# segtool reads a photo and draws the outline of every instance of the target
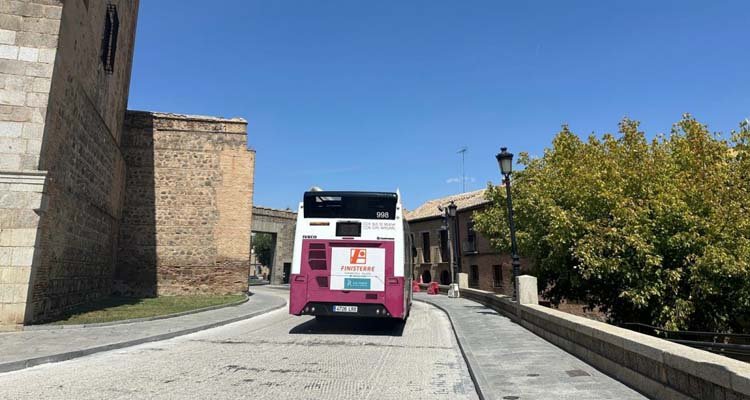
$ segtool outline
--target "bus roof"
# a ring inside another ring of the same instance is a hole
[[[304,218],[348,218],[371,219],[395,219],[398,201],[398,194],[390,192],[367,192],[345,191],[310,191],[304,193]]]
[[[360,198],[390,198],[397,199],[397,193],[391,192],[377,192],[355,191],[309,191],[304,193],[304,198],[313,197],[337,197]]]

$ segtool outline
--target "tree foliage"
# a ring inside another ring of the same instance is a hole
[[[274,244],[273,235],[268,233],[255,233],[252,239],[252,243],[253,249],[260,264],[264,266],[271,266],[274,248]]]
[[[518,162],[525,168],[513,174],[512,191],[520,253],[534,263],[535,271],[547,297],[555,303],[564,299],[582,301],[605,312],[612,323],[642,322],[673,329],[750,332],[750,126],[745,122],[728,139],[713,133],[689,115],[685,115],[673,128],[670,135],[660,135],[649,142],[636,121],[625,119],[620,123],[618,135],[590,136],[584,141],[564,126],[542,157],[533,158],[521,153]],[[500,249],[507,251],[510,247],[504,189],[490,185],[487,195],[493,205],[476,217],[477,228]]]

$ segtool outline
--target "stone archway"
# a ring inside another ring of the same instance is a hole
[[[445,285],[449,285],[451,282],[451,276],[449,271],[447,270],[443,270],[440,275],[440,284]]]
[[[292,261],[294,238],[297,214],[289,210],[281,210],[262,207],[253,207],[252,223],[251,232],[268,234],[272,235],[273,241],[273,252],[272,260],[269,266],[270,272],[269,280],[271,284],[282,284],[288,281],[288,276],[289,272],[285,272],[285,266],[291,266]]]
[[[425,283],[430,283],[432,280],[432,278],[430,270],[424,270],[422,273],[422,282]]]

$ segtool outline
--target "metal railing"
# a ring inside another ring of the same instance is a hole
[[[746,334],[737,334],[710,332],[694,331],[677,331],[664,329],[641,323],[624,323],[620,325],[625,328],[673,342],[708,351],[745,362],[750,362],[750,335]]]

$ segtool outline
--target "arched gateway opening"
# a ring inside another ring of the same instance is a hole
[[[440,279],[440,283],[443,285],[449,285],[451,282],[451,278],[450,274],[448,270],[444,270],[441,272]]]
[[[253,257],[251,273],[262,277],[264,273],[271,284],[284,284],[288,282],[291,271],[292,254],[296,221],[296,213],[289,210],[280,210],[255,206],[253,211],[251,232],[255,246],[251,244],[252,249],[251,253]]]

